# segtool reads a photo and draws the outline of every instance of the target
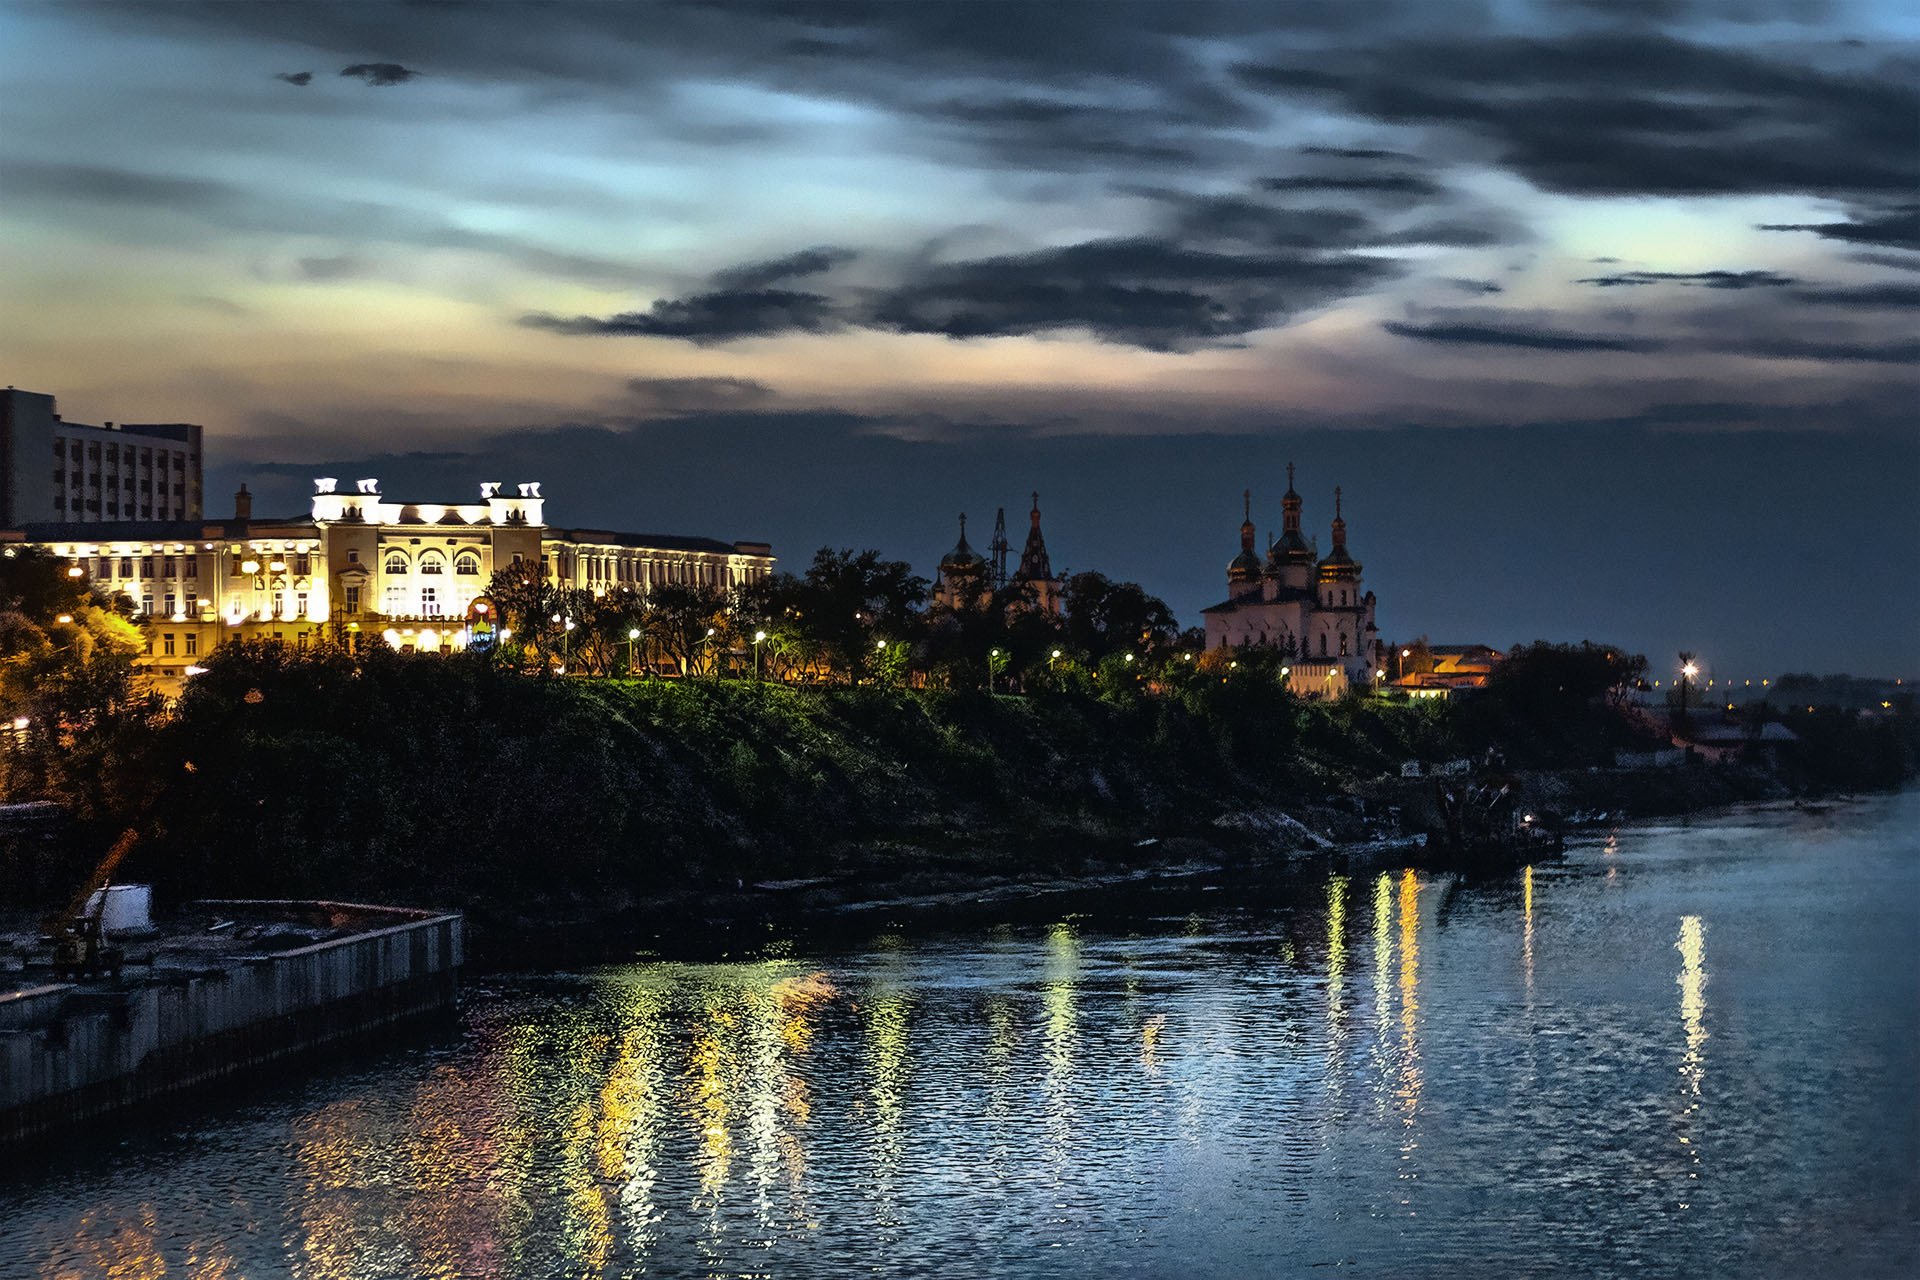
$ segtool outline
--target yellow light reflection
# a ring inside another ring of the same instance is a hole
[[[1046,1062],[1045,1091],[1047,1103],[1046,1125],[1051,1158],[1062,1161],[1073,1131],[1075,1119],[1074,1086],[1074,1064],[1077,1035],[1077,979],[1079,971],[1080,943],[1071,922],[1061,922],[1050,929],[1047,941],[1048,953],[1042,999],[1045,1016],[1044,1046]]]
[[[1523,966],[1525,986],[1530,1001],[1533,992],[1535,971],[1534,966],[1534,938],[1533,893],[1534,867],[1530,864],[1523,869]]]
[[[904,1105],[909,1064],[909,1029],[910,997],[896,979],[883,975],[870,991],[865,1010],[868,1016],[865,1037],[872,1122],[871,1152],[876,1225],[889,1229],[888,1239],[894,1238],[891,1229],[904,1225],[897,1203],[897,1180],[902,1166]],[[879,943],[895,953],[904,946],[897,938],[885,938]]]
[[[1697,1179],[1700,1156],[1696,1119],[1701,1107],[1705,1064],[1704,1045],[1707,1035],[1704,1023],[1706,972],[1704,966],[1704,923],[1699,916],[1683,916],[1676,947],[1683,959],[1677,981],[1680,991],[1680,1010],[1686,1046],[1680,1070],[1685,1092],[1679,1142],[1688,1149],[1694,1168],[1689,1174],[1689,1179]]]
[[[1328,881],[1327,950],[1327,1084],[1330,1095],[1337,1096],[1344,1092],[1344,1053],[1347,1036],[1344,982],[1345,969],[1347,876],[1334,875]]]
[[[1399,977],[1401,1044],[1399,1085],[1396,1094],[1401,1105],[1403,1124],[1411,1131],[1417,1114],[1422,1082],[1417,1036],[1419,1003],[1418,984],[1419,958],[1419,899],[1420,885],[1415,872],[1410,868],[1404,872],[1399,885],[1400,960]],[[1402,1148],[1404,1157],[1416,1145],[1409,1134]]]
[[[633,988],[625,1013],[626,1026],[619,1032],[614,1057],[599,1094],[599,1116],[595,1138],[595,1162],[601,1177],[616,1187],[625,1236],[636,1257],[644,1258],[658,1242],[662,1211],[654,1202],[668,1070],[663,1049],[662,1020],[666,998],[659,988],[647,985]]]

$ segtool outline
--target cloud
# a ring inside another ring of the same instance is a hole
[[[307,87],[313,78],[313,74],[310,70],[290,73],[286,72],[276,73],[274,77],[276,79],[298,87]]]
[[[1777,224],[1760,224],[1758,229],[1772,231],[1809,231],[1826,238],[1855,243],[1912,249],[1920,249],[1920,204],[1865,214],[1855,214],[1851,220],[1844,222]]]
[[[632,378],[625,384],[631,393],[654,409],[676,414],[733,410],[759,405],[775,397],[775,391],[765,383],[753,379],[721,376]]]
[[[821,274],[852,260],[857,256],[853,251],[834,247],[817,247],[772,259],[742,264],[722,270],[709,278],[714,289],[725,291],[743,291],[760,290],[785,281]]]
[[[1882,309],[1906,309],[1920,307],[1920,285],[1901,283],[1881,283],[1857,286],[1837,286],[1824,288],[1797,290],[1791,295],[1798,301],[1820,304]]]
[[[357,256],[344,255],[301,257],[296,262],[296,268],[300,276],[309,282],[324,283],[351,278],[365,273],[366,266]]]
[[[348,66],[339,73],[341,77],[358,77],[371,86],[383,87],[401,84],[416,78],[421,73],[397,63],[381,62],[377,63],[361,63]]]
[[[1789,337],[1755,337],[1717,345],[1711,349],[1731,354],[1765,359],[1793,359],[1831,362],[1912,365],[1920,362],[1920,341],[1905,341],[1890,343],[1869,343]]]
[[[114,166],[11,160],[5,164],[7,190],[12,197],[34,196],[111,205],[129,204],[203,210],[230,204],[236,193],[219,182],[132,170]]]
[[[1397,162],[1413,162],[1418,158],[1406,152],[1374,148],[1352,148],[1321,146],[1306,146],[1299,149],[1300,154],[1331,158],[1362,160],[1391,160]]]
[[[1754,269],[1737,271],[1713,270],[1692,272],[1631,271],[1602,276],[1582,278],[1574,282],[1605,287],[1632,287],[1667,283],[1716,289],[1737,290],[1760,287],[1778,287],[1798,283],[1794,278],[1771,271]]]
[[[1383,124],[1445,128],[1495,144],[1497,162],[1544,189],[1573,195],[1689,195],[1794,192],[1834,195],[1911,191],[1920,180],[1920,149],[1914,148],[1912,120],[1920,113],[1920,92],[1893,74],[1830,71],[1729,46],[1707,46],[1662,34],[1633,31],[1540,38],[1496,34],[1470,40],[1385,40],[1367,46],[1318,50],[1312,60],[1241,64],[1240,81],[1279,98],[1331,99],[1350,114]]]
[[[1227,253],[1189,248],[1164,238],[1142,237],[1091,241],[1061,248],[934,266],[882,297],[870,320],[876,327],[961,338],[1082,329],[1105,341],[1159,350],[1180,349],[1242,336],[1393,274],[1394,265],[1365,257],[1296,252]]]
[[[524,316],[520,322],[527,327],[573,335],[661,337],[709,343],[796,332],[820,332],[842,326],[831,300],[823,295],[785,290],[761,289],[710,292],[655,302],[647,311],[621,313],[605,317],[580,316],[564,317],[538,312]]]
[[[1456,322],[1421,324],[1388,321],[1380,326],[1387,332],[1396,336],[1436,343],[1499,346],[1528,350],[1556,352],[1610,352],[1647,353],[1663,350],[1667,344],[1657,340],[1611,335],[1555,331],[1531,327]]]
[[[1403,196],[1434,196],[1444,189],[1430,180],[1409,173],[1390,173],[1379,175],[1344,176],[1299,176],[1262,178],[1258,185],[1268,191],[1281,192],[1381,194]]]

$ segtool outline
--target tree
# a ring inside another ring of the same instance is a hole
[[[134,688],[133,661],[143,648],[142,632],[118,604],[69,573],[69,565],[40,549],[19,547],[0,552],[0,733],[6,734],[6,793],[14,797],[37,795],[74,801],[87,808],[98,798],[89,785],[122,734],[158,712],[157,699]]]
[[[917,610],[927,596],[928,580],[913,573],[908,562],[881,559],[879,552],[821,549],[794,589],[791,602],[794,623],[836,673],[855,684],[870,671],[882,640],[890,645],[918,640],[923,622]]]
[[[718,652],[724,651],[725,643],[721,633],[726,624],[727,597],[716,588],[698,584],[666,583],[654,586],[647,595],[644,628],[648,638],[678,665],[682,675],[700,674],[713,667]]]
[[[1132,582],[1114,582],[1098,572],[1083,572],[1068,578],[1064,591],[1064,615],[1068,645],[1097,659],[1133,652],[1141,660],[1162,655],[1171,648],[1179,627],[1168,605]]]

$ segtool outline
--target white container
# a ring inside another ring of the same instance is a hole
[[[90,895],[85,912],[90,916],[98,914],[103,932],[109,935],[153,932],[150,913],[151,905],[151,886],[142,884],[110,885]]]

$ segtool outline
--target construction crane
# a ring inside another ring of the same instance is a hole
[[[137,833],[129,828],[115,841],[62,913],[47,920],[45,932],[53,945],[53,965],[57,979],[95,978],[106,972],[118,978],[124,957],[120,948],[110,945],[103,928],[107,887],[115,871],[137,842]],[[95,907],[92,900],[99,893],[100,903]]]

